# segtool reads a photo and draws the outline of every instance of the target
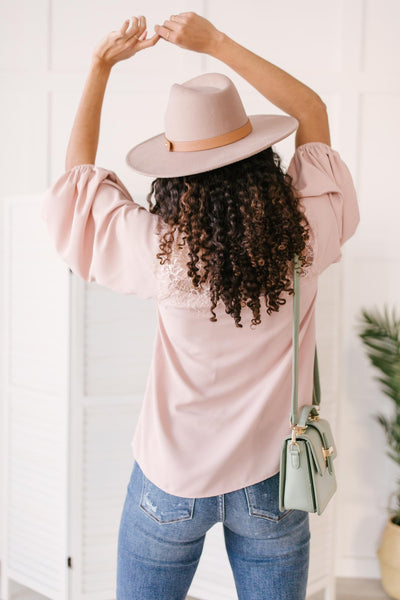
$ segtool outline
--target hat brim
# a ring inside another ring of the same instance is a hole
[[[233,143],[207,150],[181,152],[183,151],[168,151],[165,145],[164,132],[148,139],[130,149],[125,158],[126,162],[132,169],[141,174],[153,177],[176,177],[204,172],[227,165],[255,154],[287,137],[298,128],[299,123],[296,118],[284,115],[249,115],[249,119],[252,125],[252,132],[245,137]]]

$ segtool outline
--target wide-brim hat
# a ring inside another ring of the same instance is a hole
[[[204,73],[181,84],[175,83],[170,88],[169,98],[164,120],[165,131],[146,140],[132,147],[126,155],[126,162],[132,169],[141,174],[153,177],[176,177],[204,172],[230,164],[253,155],[282,140],[295,131],[300,123],[292,116],[268,114],[247,115],[236,87],[230,78],[220,73]]]

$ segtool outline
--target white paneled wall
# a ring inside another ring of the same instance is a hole
[[[330,118],[332,147],[338,150],[351,170],[360,199],[361,222],[355,238],[344,246],[342,263],[332,266],[321,276],[317,310],[317,339],[321,369],[322,413],[330,400],[337,408],[331,419],[336,419],[338,493],[335,502],[337,521],[336,536],[330,541],[335,550],[337,576],[380,577],[376,551],[387,515],[387,499],[394,488],[396,471],[386,454],[383,432],[370,416],[379,410],[390,413],[390,402],[380,391],[355,330],[360,308],[400,304],[400,251],[398,231],[400,201],[397,184],[393,181],[398,172],[400,120],[397,113],[399,105],[400,3],[396,0],[360,0],[328,2],[319,0],[251,1],[154,1],[138,4],[125,0],[2,0],[0,18],[0,89],[1,161],[0,196],[41,192],[63,172],[66,146],[94,46],[109,30],[118,28],[127,16],[145,14],[151,37],[154,25],[174,14],[192,9],[211,20],[219,29],[312,87],[326,101]],[[281,112],[224,64],[204,55],[179,49],[160,39],[157,45],[116,66],[111,75],[104,104],[97,164],[116,171],[137,201],[144,203],[150,180],[131,171],[123,160],[130,146],[163,130],[163,118],[170,85],[206,71],[218,70],[230,76],[238,87],[248,113]],[[112,332],[103,330],[92,310],[93,327],[87,327],[88,346],[95,349],[97,341],[114,336],[117,344],[122,321],[116,313]],[[93,376],[89,369],[85,376],[87,396],[98,394],[111,383]],[[129,393],[139,396],[144,391],[145,371],[142,362],[137,373],[133,371]],[[294,135],[276,146],[287,166],[294,149]],[[127,373],[129,359],[121,352],[121,359],[108,367]],[[141,339],[132,332],[129,352],[140,351]],[[86,297],[88,311],[96,290],[91,288]],[[112,394],[127,393],[125,389],[113,389]],[[0,298],[0,310],[4,308],[4,293]]]

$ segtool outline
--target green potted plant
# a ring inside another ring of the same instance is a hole
[[[394,401],[394,415],[390,420],[380,412],[372,417],[381,424],[384,430],[388,446],[387,455],[400,466],[400,318],[396,318],[394,309],[392,317],[389,316],[389,311],[385,305],[383,315],[376,310],[373,314],[365,309],[361,311],[362,317],[361,330],[358,335],[367,349],[367,355],[373,365],[380,370],[381,376],[376,378],[381,384],[382,391]],[[396,481],[397,489],[390,495],[396,499],[396,507],[388,508],[389,516],[377,552],[380,564],[382,585],[386,593],[395,600],[400,600],[400,478]]]

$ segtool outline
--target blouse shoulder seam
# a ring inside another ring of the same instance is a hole
[[[102,167],[101,166],[89,163],[84,163],[86,164],[82,164],[76,165],[70,169],[66,170],[65,173],[71,173],[75,171],[77,171],[84,168],[91,169],[94,171],[101,171],[110,174],[110,173],[115,175],[115,173],[113,170]]]

